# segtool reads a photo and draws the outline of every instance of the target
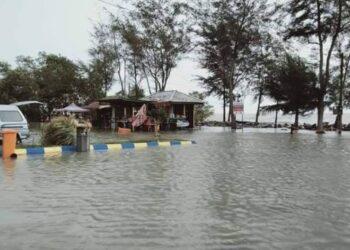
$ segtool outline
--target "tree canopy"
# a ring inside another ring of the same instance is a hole
[[[278,104],[262,107],[266,111],[282,110],[285,115],[290,113],[295,114],[295,126],[298,126],[299,115],[302,115],[309,111],[313,110],[317,104],[317,97],[318,91],[316,88],[317,79],[316,75],[307,65],[305,61],[298,57],[287,54],[282,60],[273,64],[269,71],[265,81],[265,88],[269,96],[273,98]]]

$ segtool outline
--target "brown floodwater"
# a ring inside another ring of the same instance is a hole
[[[317,135],[312,132],[301,132],[291,136],[288,131],[268,129],[250,129],[234,132],[220,128],[203,128],[197,131],[181,131],[177,133],[169,133],[162,136],[192,139],[196,141],[195,145],[121,151],[97,152],[41,157],[20,157],[14,161],[0,161],[0,249],[188,249],[350,249],[350,133]],[[98,132],[94,137],[97,141],[111,137],[108,133]]]

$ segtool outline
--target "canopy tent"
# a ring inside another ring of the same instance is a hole
[[[87,109],[82,108],[73,103],[63,108],[59,109],[54,109],[54,111],[59,112],[69,112],[76,113],[89,112],[89,110]]]

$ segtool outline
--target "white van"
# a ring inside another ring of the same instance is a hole
[[[14,105],[0,105],[0,132],[5,128],[17,130],[18,132],[18,141],[20,141],[29,137],[29,132],[28,123],[25,117],[18,107]],[[0,135],[0,140],[2,140],[1,136],[1,132]]]

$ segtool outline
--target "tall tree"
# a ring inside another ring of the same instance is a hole
[[[137,2],[135,11],[132,14],[138,22],[134,25],[136,26],[143,42],[143,50],[145,71],[153,80],[155,84],[155,91],[163,91],[165,90],[172,70],[176,67],[177,63],[181,58],[190,48],[190,40],[186,18],[184,15],[185,5],[179,2],[168,0],[143,0]]]
[[[347,37],[342,37],[340,42],[337,45],[337,52],[336,57],[339,62],[332,70],[332,75],[331,82],[329,87],[328,96],[328,101],[326,104],[337,114],[335,122],[336,128],[340,120],[340,117],[343,111],[338,109],[345,107],[350,107],[350,80],[349,82],[350,76],[350,51],[349,53],[350,45],[350,39]],[[345,98],[340,98],[342,96]]]
[[[250,86],[253,93],[254,100],[258,102],[255,120],[255,123],[258,123],[261,109],[261,105],[263,98],[266,94],[265,81],[266,75],[268,70],[275,61],[279,58],[280,54],[284,52],[284,49],[282,45],[278,40],[274,39],[270,33],[266,32],[260,32],[260,37],[256,47],[254,49],[254,53],[252,53],[252,58],[254,67],[250,69],[252,76],[252,78],[250,82]]]
[[[116,70],[120,70],[121,65],[120,64],[118,50],[116,52],[113,37],[113,32],[111,35],[111,27],[107,25],[99,24],[94,27],[94,31],[92,35],[94,43],[94,46],[88,51],[91,57],[91,61],[90,65],[91,71],[94,75],[95,81],[99,83],[103,88],[104,94],[106,96],[108,91],[111,89],[114,79],[114,75]],[[122,81],[121,83],[122,91],[124,91],[124,86]]]
[[[114,41],[119,41],[121,46],[125,49],[124,73],[128,72],[128,77],[129,86],[136,85],[139,87],[144,80],[147,84],[149,92],[156,91],[165,91],[171,72],[176,66],[179,60],[189,51],[191,47],[188,24],[185,14],[186,5],[180,1],[172,0],[130,0],[129,9],[123,8],[124,13],[113,15],[110,24],[112,28],[111,32],[114,36]],[[151,87],[151,82],[153,82],[154,88]]]
[[[38,89],[38,85],[36,84],[34,71],[35,65],[33,58],[20,56],[16,58],[17,67],[13,70],[10,65],[6,63],[0,63],[0,76],[1,74],[0,83],[0,99],[2,103],[10,103],[19,101],[30,100],[35,100],[37,96]]]
[[[70,60],[64,57],[50,54],[40,53],[38,60],[38,68],[36,74],[37,79],[36,80],[39,87],[38,95],[39,99],[47,104],[48,114],[50,115],[52,110],[72,102],[80,103],[82,101],[82,97],[78,82],[77,73],[78,69],[76,64]]]
[[[247,74],[250,62],[249,57],[252,47],[256,45],[259,35],[259,29],[258,24],[266,8],[265,1],[241,0],[219,0],[217,1],[207,1],[201,5],[199,10],[194,7],[196,17],[199,21],[200,50],[203,55],[201,64],[203,68],[208,69],[210,75],[208,79],[213,78],[222,85],[224,90],[227,89],[229,100],[229,113],[232,129],[236,129],[236,119],[233,111],[234,91],[242,77]]]
[[[288,16],[283,18],[283,20],[289,20],[286,37],[287,39],[295,37],[297,38],[301,38],[301,41],[317,47],[318,53],[318,100],[317,111],[318,115],[317,128],[317,133],[324,133],[323,122],[325,103],[325,96],[327,93],[330,82],[331,75],[330,74],[331,60],[335,46],[340,34],[346,30],[350,24],[350,2],[346,0],[290,0],[282,6],[282,8]]]
[[[317,103],[317,95],[316,86],[317,78],[314,72],[306,66],[306,63],[301,58],[292,56],[287,54],[283,60],[274,64],[270,69],[266,81],[266,85],[265,87],[269,96],[277,102],[277,104],[263,107],[265,111],[270,111],[281,110],[285,114],[291,113],[295,115],[294,127],[299,127],[299,116],[304,114],[309,111],[314,109]]]

